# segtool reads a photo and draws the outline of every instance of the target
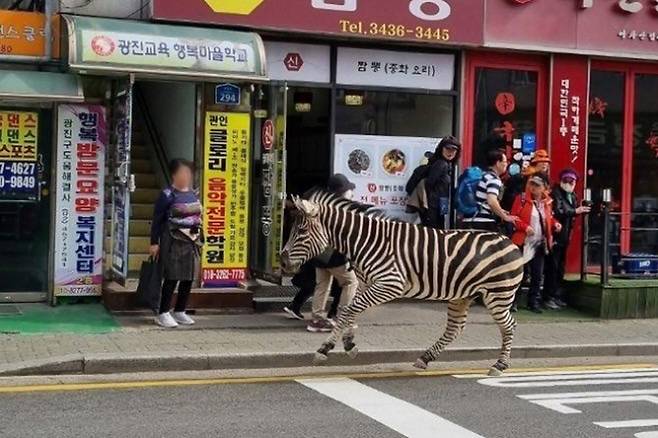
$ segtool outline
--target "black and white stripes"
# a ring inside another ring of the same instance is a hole
[[[358,293],[352,304],[343,311],[335,329],[319,351],[316,357],[323,360],[346,328],[352,326],[355,316],[367,308],[400,298],[449,301],[448,322],[445,334],[421,356],[415,365],[424,368],[431,360],[436,360],[441,352],[463,329],[470,304],[477,295],[482,295],[485,304],[500,327],[503,338],[503,345],[499,359],[492,369],[492,373],[499,373],[508,367],[513,333],[515,322],[510,312],[514,297],[523,277],[523,259],[520,251],[508,238],[496,233],[458,230],[444,231],[385,219],[379,215],[369,215],[365,206],[337,198],[330,194],[319,191],[312,194],[308,200],[296,200],[295,204],[301,213],[282,254],[282,265],[293,270],[329,246],[346,255],[367,287]],[[349,330],[342,337],[347,351],[355,355],[353,335]]]

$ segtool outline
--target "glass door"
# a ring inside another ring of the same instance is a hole
[[[52,114],[51,110],[0,108],[0,291],[4,296],[17,291],[19,297],[10,296],[14,301],[33,300],[27,296],[34,292],[36,299],[45,299],[49,284],[49,263],[51,208],[51,164]]]

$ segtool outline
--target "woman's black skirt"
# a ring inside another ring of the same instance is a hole
[[[161,239],[160,252],[160,261],[162,265],[164,280],[187,281],[195,281],[198,277],[200,266],[200,247],[198,243],[192,240],[187,236],[179,231],[167,227]]]

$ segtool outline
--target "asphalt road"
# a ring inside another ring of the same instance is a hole
[[[518,373],[494,379],[472,374],[392,377],[343,376],[330,378],[241,380],[222,381],[189,385],[185,382],[170,382],[166,384],[179,386],[147,386],[154,383],[133,382],[120,389],[111,383],[105,389],[90,389],[84,385],[55,388],[0,390],[0,438],[71,437],[264,437],[453,438],[570,438],[585,437],[608,438],[619,437],[658,438],[658,367],[633,368],[619,365],[615,368],[523,373]]]

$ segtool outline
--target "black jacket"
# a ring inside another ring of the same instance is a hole
[[[574,226],[574,222],[577,215],[576,210],[578,206],[578,201],[576,193],[568,193],[562,189],[558,184],[553,189],[551,193],[553,200],[553,213],[554,217],[562,226],[562,231],[556,234],[555,239],[556,244],[563,246],[568,246],[570,236]]]
[[[439,198],[448,198],[452,190],[452,180],[455,166],[452,162],[448,161],[441,157],[432,162],[427,173],[425,184],[425,188],[427,193],[428,207],[431,210],[439,210]]]

